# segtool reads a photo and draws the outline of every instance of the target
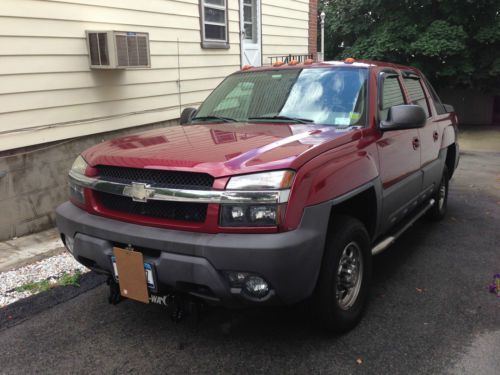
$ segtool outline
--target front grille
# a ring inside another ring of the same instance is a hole
[[[206,189],[212,187],[214,178],[208,174],[204,173],[197,173],[177,171],[169,171],[149,169],[132,168],[111,166],[99,165],[96,168],[98,172],[98,176],[103,180],[120,183],[130,184],[132,182],[146,183],[156,187],[174,188],[183,189]]]
[[[167,201],[160,201],[136,202],[128,197],[101,192],[95,191],[97,197],[100,205],[110,210],[125,213],[155,218],[195,222],[205,222],[208,204],[200,203],[171,202]]]

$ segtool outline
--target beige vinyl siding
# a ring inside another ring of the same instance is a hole
[[[240,68],[240,39],[239,0],[228,0],[229,49],[201,49],[200,41],[199,0],[0,0],[0,151],[179,118],[182,108],[196,106],[228,75]],[[269,64],[269,55],[307,54],[309,0],[262,0],[262,62]],[[90,70],[84,30],[112,30],[150,33],[151,69],[111,70]]]
[[[263,64],[270,64],[269,56],[285,55],[292,54],[308,54],[309,16],[309,1],[283,0],[278,1],[268,0],[262,0],[262,35],[263,43],[262,48]]]
[[[0,0],[0,151],[15,148],[178,118],[183,107],[198,105],[225,76],[239,69],[240,65],[238,0],[228,0],[229,37],[231,48],[227,50],[201,49],[200,42],[199,1],[195,0],[145,0],[140,2],[129,0]],[[148,32],[150,37],[151,69],[101,71],[89,69],[85,30],[115,30]],[[180,72],[180,94],[177,86]]]

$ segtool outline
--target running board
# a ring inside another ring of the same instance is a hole
[[[385,238],[372,248],[372,255],[376,255],[380,253],[386,249],[395,242],[398,237],[402,234],[410,227],[421,217],[435,204],[435,200],[431,199],[427,205],[423,208],[407,223],[399,230],[394,234]]]

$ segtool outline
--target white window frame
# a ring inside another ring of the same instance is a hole
[[[227,49],[230,47],[229,43],[229,39],[228,6],[228,0],[224,0],[224,5],[219,5],[205,2],[207,0],[199,0],[200,8],[200,21],[201,43],[202,48],[223,49]],[[225,27],[225,39],[214,39],[206,38],[205,33],[205,25],[210,25],[221,26]],[[205,8],[209,8],[218,10],[222,10],[224,13],[225,21],[224,23],[205,21]]]

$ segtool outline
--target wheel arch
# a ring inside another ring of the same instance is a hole
[[[458,148],[456,143],[452,143],[447,147],[446,154],[445,164],[448,170],[450,180],[453,175],[455,171],[458,164]]]
[[[335,217],[341,215],[350,216],[355,218],[362,222],[366,229],[372,241],[377,237],[379,227],[382,208],[381,207],[381,200],[380,189],[375,180],[370,183],[347,194],[333,201],[331,208],[328,228],[329,232],[333,228],[335,221]]]

